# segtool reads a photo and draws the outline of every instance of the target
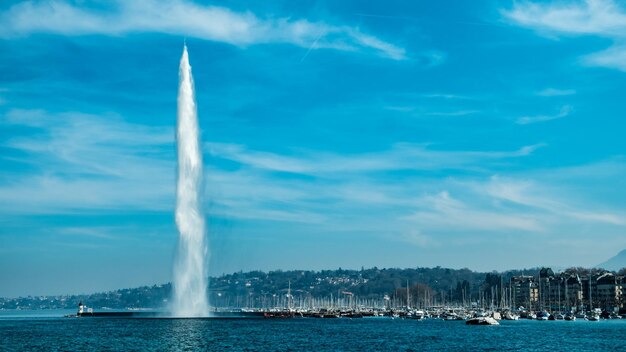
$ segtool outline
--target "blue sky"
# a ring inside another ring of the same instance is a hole
[[[624,95],[626,83],[626,6],[609,0],[544,2],[508,1],[274,1],[270,2],[114,1],[59,1],[3,2],[0,11],[0,296],[90,292],[169,281],[177,233],[173,218],[176,167],[174,134],[179,60],[186,37],[196,85],[205,167],[205,205],[211,245],[210,272],[216,274],[247,270],[438,266],[491,270],[540,266],[592,266],[626,248],[626,158]]]

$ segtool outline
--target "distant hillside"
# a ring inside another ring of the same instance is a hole
[[[601,264],[598,265],[598,267],[613,271],[617,271],[621,269],[626,267],[626,248],[619,253],[605,262]]]
[[[502,279],[498,273],[475,272],[467,269],[436,268],[391,269],[331,270],[314,271],[300,270],[261,272],[263,271],[239,272],[209,279],[209,289],[211,302],[216,306],[225,307],[279,305],[290,289],[294,299],[302,300],[317,298],[330,300],[352,295],[361,299],[381,300],[385,294],[391,298],[405,295],[407,282],[411,287],[411,296],[414,300],[427,298],[439,301],[460,301],[466,298],[483,296],[488,297],[494,292],[500,292],[495,287],[509,280],[510,275],[520,275],[522,271],[512,271],[505,273]],[[0,299],[0,309],[46,309],[75,308],[80,300],[95,308],[141,308],[152,307],[156,308],[166,306],[171,293],[171,284],[159,285],[92,294],[51,297],[25,297],[13,299]],[[524,271],[536,273],[538,269]]]
[[[411,305],[454,303],[483,300],[487,302],[498,302],[502,286],[506,288],[511,277],[521,275],[538,275],[539,268],[520,270],[513,270],[501,273],[474,272],[468,269],[428,268],[418,268],[402,269],[398,268],[380,269],[375,267],[370,269],[350,270],[343,269],[315,271],[302,270],[276,271],[265,272],[259,271],[241,272],[210,278],[209,287],[210,302],[217,307],[285,307],[286,297],[292,297],[294,304],[300,304],[314,300],[331,305],[339,299],[349,300],[356,299],[362,302],[381,302],[386,295],[393,303],[401,304],[406,300],[408,283]],[[84,295],[49,296],[10,298],[0,298],[0,309],[75,309],[80,301],[95,309],[160,308],[166,307],[173,287],[169,284],[149,286]],[[586,276],[590,269],[578,268],[566,269]],[[626,250],[616,257],[620,257],[623,264]]]

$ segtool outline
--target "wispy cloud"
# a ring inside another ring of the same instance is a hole
[[[427,94],[421,94],[422,97],[428,98],[452,100],[457,100],[455,99],[462,100],[469,100],[474,98],[464,95],[453,94],[437,93],[429,93]]]
[[[574,205],[567,201],[554,199],[553,197],[547,196],[551,191],[543,186],[532,181],[526,180],[521,180],[507,179],[499,177],[492,177],[488,184],[481,186],[483,191],[490,196],[499,199],[530,208],[539,210],[580,221],[590,221],[622,226],[626,224],[626,219],[618,213],[607,211],[604,212],[595,210],[586,209],[583,207]]]
[[[622,71],[626,72],[626,45],[620,44],[621,45],[616,45],[606,50],[594,53],[587,56],[583,58],[583,61],[588,64],[594,66],[598,66],[614,68],[618,69]]]
[[[624,164],[620,158],[612,162],[563,170],[540,170],[533,173],[493,175],[502,172],[501,165],[511,159],[529,157],[543,145],[533,145],[510,151],[449,151],[433,150],[424,145],[400,144],[379,152],[345,154],[315,151],[296,151],[289,155],[250,149],[242,145],[208,143],[205,148],[212,157],[206,159],[206,188],[208,212],[213,216],[244,221],[261,220],[275,225],[289,223],[294,232],[314,225],[318,231],[365,231],[395,238],[422,247],[436,247],[445,236],[488,236],[537,234],[557,236],[565,230],[571,236],[583,237],[590,226],[605,232],[609,238],[625,228],[626,211],[618,200],[615,207],[595,200],[597,188],[582,190],[573,186],[586,180],[611,187],[623,176]],[[105,210],[128,211],[144,210],[171,211],[173,206],[175,165],[173,150],[173,132],[171,128],[151,127],[129,123],[114,115],[101,116],[75,113],[51,114],[44,111],[14,110],[3,118],[3,123],[31,126],[37,133],[8,140],[1,146],[21,151],[17,159],[32,166],[31,171],[14,178],[6,176],[0,184],[0,208],[4,214],[86,213]],[[75,236],[82,235],[105,239],[114,232],[106,228],[90,229],[78,226],[65,229],[62,233]],[[452,170],[458,170],[444,178],[428,176],[428,171]],[[229,167],[221,166],[225,159]],[[295,177],[283,173],[300,174]]]
[[[536,92],[536,95],[544,97],[566,96],[572,95],[576,94],[576,91],[572,89],[563,89],[551,88],[547,88],[540,91]]]
[[[13,137],[3,143],[4,147],[21,151],[23,156],[12,158],[38,171],[10,179],[8,184],[0,186],[0,197],[6,211],[38,213],[62,213],[79,209],[142,209],[146,210],[167,209],[171,207],[174,177],[173,169],[175,165],[172,159],[170,149],[174,142],[173,129],[164,127],[152,127],[128,123],[115,115],[98,116],[73,112],[69,113],[51,114],[41,110],[10,110],[1,121],[6,124],[29,126],[39,131],[35,134]]]
[[[409,243],[417,247],[424,247],[424,248],[440,246],[440,243],[435,240],[430,236],[428,236],[416,230],[411,230],[400,233],[400,238]]]
[[[401,170],[475,169],[479,165],[483,166],[491,161],[527,156],[544,145],[540,144],[526,146],[514,151],[444,151],[432,150],[423,145],[401,143],[395,144],[391,150],[350,155],[319,152],[308,152],[296,158],[267,152],[248,150],[245,146],[231,144],[207,143],[207,150],[213,156],[237,162],[255,168],[283,172],[302,174],[320,175],[324,174],[331,175],[338,172],[371,172]]]
[[[277,18],[261,18],[251,12],[235,12],[225,7],[213,6],[205,6],[184,0],[148,1],[116,1],[110,6],[80,6],[70,2],[58,0],[57,1],[25,2],[15,5],[0,15],[0,36],[6,38],[17,37],[37,33],[51,33],[70,36],[96,34],[114,36],[140,32],[154,32],[223,42],[239,46],[269,43],[287,43],[310,49],[331,49],[347,51],[369,51],[394,60],[403,60],[407,58],[405,49],[363,32],[357,28],[344,25],[335,25],[322,22],[311,22],[305,19]]]
[[[536,30],[539,33],[548,37],[557,38],[564,35],[569,36],[592,35],[612,39],[616,45],[606,50],[583,57],[582,62],[589,65],[613,68],[626,71],[624,60],[626,56],[626,11],[622,4],[609,0],[587,0],[585,1],[553,2],[531,2],[527,1],[515,2],[512,8],[502,11],[503,15],[515,24]]]
[[[484,96],[438,92],[389,92],[378,101],[379,107],[385,110],[401,113],[405,116],[414,118],[435,117],[455,117],[471,115],[486,112],[484,101],[486,100]]]
[[[115,234],[119,234],[122,228],[118,227],[111,227],[109,226],[105,227],[101,226],[97,227],[88,227],[84,226],[82,227],[63,227],[55,229],[55,234],[67,236],[72,238],[76,238],[81,239],[86,237],[91,238],[106,240],[112,240],[118,238]]]
[[[459,199],[453,198],[447,190],[434,195],[425,197],[422,203],[421,209],[407,218],[417,223],[426,225],[430,230],[439,232],[446,228],[449,231],[487,231],[492,232],[505,230],[538,231],[544,231],[536,217],[520,212],[514,212],[495,207],[477,206],[476,202],[469,204]]]
[[[474,110],[458,110],[454,111],[446,111],[432,112],[426,113],[426,115],[435,116],[449,117],[462,116],[470,115],[478,113],[480,111]]]
[[[521,117],[516,120],[516,123],[523,125],[549,121],[566,117],[572,113],[573,109],[570,105],[565,105],[560,109],[559,113],[552,115],[547,115],[525,116]]]
[[[605,165],[588,166],[582,172],[571,169],[556,173],[552,170],[537,171],[531,175],[489,176],[490,160],[502,160],[530,155],[541,145],[526,147],[514,152],[492,152],[476,155],[472,152],[452,151],[430,155],[428,150],[420,150],[420,156],[411,161],[403,159],[405,151],[394,149],[379,153],[371,153],[346,157],[325,153],[307,153],[289,156],[250,150],[242,146],[235,146],[225,154],[220,154],[230,146],[220,145],[212,151],[213,156],[235,161],[248,167],[221,175],[234,181],[230,189],[241,196],[233,209],[243,204],[243,209],[261,207],[263,197],[269,196],[273,205],[280,202],[292,209],[324,215],[325,218],[303,217],[321,221],[316,225],[332,224],[333,228],[369,231],[394,232],[397,240],[408,242],[420,247],[432,247],[439,243],[438,237],[474,234],[497,236],[504,234],[540,234],[544,236],[558,236],[558,231],[569,231],[569,236],[580,236],[590,224],[613,234],[625,226],[623,209],[594,202],[592,193],[575,200],[568,189],[562,190],[563,179],[575,174],[577,180],[585,180],[593,172],[610,184],[616,179],[616,171],[607,173]],[[390,177],[388,171],[425,165],[433,170],[463,166],[457,163],[457,158],[468,158],[484,168],[485,176],[477,177],[462,173],[455,177],[436,179],[415,175],[398,178]],[[312,178],[281,179],[275,171],[307,174]],[[438,163],[419,165],[422,159],[436,158]],[[269,188],[266,195],[257,198],[259,188]],[[347,159],[353,159],[354,165],[368,165],[361,168],[351,167]],[[370,164],[363,164],[361,158],[369,160]],[[244,173],[247,178],[236,181]],[[552,175],[553,179],[547,181],[546,175]],[[378,171],[386,171],[379,176]],[[252,194],[253,202],[247,194]]]
[[[606,36],[622,36],[626,27],[626,17],[621,7],[611,0],[587,0],[583,1],[549,2],[533,2],[527,1],[515,2],[512,9],[503,11],[505,16],[521,25],[536,29],[540,31],[555,32],[566,34],[590,34]]]
[[[451,182],[442,182],[443,191],[418,198],[413,204],[415,211],[402,219],[412,222],[423,232],[438,234],[450,234],[489,233],[498,236],[509,233],[522,234],[537,234],[548,237],[559,237],[565,231],[568,238],[584,237],[589,226],[617,235],[626,225],[625,208],[617,208],[606,205],[596,204],[589,198],[575,200],[569,190],[565,191],[556,184],[545,182],[542,176],[530,179],[525,176],[493,176],[484,179],[466,180],[461,179]],[[550,173],[550,170],[544,170],[541,175]]]

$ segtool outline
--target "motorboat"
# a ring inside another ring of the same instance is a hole
[[[471,318],[466,321],[466,325],[499,325],[498,321],[491,317],[477,317],[475,318]]]
[[[537,312],[536,319],[539,320],[549,320],[550,314],[546,311],[542,311],[538,313]]]
[[[502,316],[503,319],[506,320],[519,320],[519,316],[518,315],[513,313],[509,311],[506,311]]]
[[[600,320],[600,316],[598,314],[594,313],[593,313],[591,314],[587,317],[588,322],[589,321],[598,321]]]

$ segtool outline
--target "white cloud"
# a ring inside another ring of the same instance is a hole
[[[106,240],[114,240],[119,238],[121,233],[122,234],[129,229],[123,227],[117,226],[93,226],[89,227],[85,226],[73,226],[71,227],[60,227],[54,229],[54,234],[66,236],[72,238],[86,238],[84,237]]]
[[[316,175],[326,175],[331,176],[338,172],[370,172],[400,170],[429,170],[452,169],[474,169],[479,165],[483,166],[491,161],[528,156],[537,149],[544,145],[541,144],[526,146],[514,151],[443,151],[431,150],[422,145],[399,143],[389,150],[351,155],[347,155],[319,152],[312,152],[296,157],[291,157],[279,155],[273,153],[249,150],[240,145],[213,143],[207,143],[207,148],[210,154],[216,157],[234,161],[255,168],[274,171]]]
[[[419,224],[433,231],[440,232],[444,231],[465,232],[483,231],[494,232],[515,230],[529,232],[541,232],[545,231],[540,224],[539,219],[532,215],[521,212],[513,212],[502,209],[483,206],[477,207],[476,200],[470,205],[459,199],[453,198],[447,190],[434,195],[425,197],[419,210],[406,219]]]
[[[29,165],[35,172],[9,179],[8,183],[0,186],[0,198],[4,211],[34,213],[61,213],[89,209],[135,209],[156,210],[171,209],[173,202],[175,164],[168,153],[174,142],[173,129],[162,127],[151,127],[128,123],[114,115],[99,116],[77,113],[50,114],[40,110],[11,110],[3,119],[3,123],[24,125],[39,129],[39,133],[11,138],[3,143],[4,147],[20,150],[26,155],[15,160]]]
[[[560,110],[558,114],[551,115],[547,115],[525,116],[521,117],[516,120],[516,123],[523,125],[549,121],[566,117],[573,111],[572,107],[568,105],[564,105]]]
[[[5,172],[0,188],[0,211],[5,214],[56,214],[100,212],[109,210],[124,211],[173,211],[175,188],[174,131],[172,127],[155,127],[129,123],[112,113],[101,116],[72,112],[52,114],[42,110],[10,110],[1,120],[3,124],[28,126],[37,130],[37,133],[12,137],[0,145],[22,152],[22,156],[12,157],[12,161],[29,165],[30,172],[13,174],[9,171]],[[256,175],[244,172],[231,173],[208,165],[206,169],[207,192],[210,196],[208,206],[212,214],[233,218],[309,223],[318,223],[324,220],[324,215],[299,207],[289,207],[284,205],[299,203],[311,196],[293,185],[260,178]]]
[[[427,94],[421,94],[421,96],[426,98],[443,99],[449,100],[456,99],[465,100],[469,100],[474,99],[471,97],[462,95],[452,94],[434,93],[431,93]]]
[[[410,230],[405,232],[401,233],[401,239],[415,246],[420,247],[428,248],[429,247],[436,247],[440,245],[440,243],[436,241],[431,237],[424,234],[419,231],[415,230]]]
[[[618,238],[626,226],[626,210],[621,205],[615,206],[594,201],[594,195],[574,195],[578,190],[572,187],[562,188],[563,179],[567,179],[571,184],[572,178],[562,174],[555,183],[545,181],[543,175],[554,174],[553,170],[545,170],[530,179],[525,175],[503,177],[499,176],[470,180],[463,178],[438,183],[442,191],[417,198],[411,206],[416,210],[402,219],[411,223],[421,231],[440,235],[461,234],[465,236],[488,234],[492,239],[513,233],[516,237],[532,234],[552,239],[561,238],[583,238],[591,234],[601,233],[608,238]]]
[[[464,116],[478,113],[481,111],[473,110],[458,110],[456,111],[435,112],[429,112],[425,115],[436,116],[449,117]]]
[[[589,65],[615,68],[620,70],[626,72],[626,45],[616,45],[606,50],[598,52],[588,55],[583,58],[583,62]]]
[[[514,23],[518,25],[533,29],[545,36],[556,38],[561,35],[571,36],[592,35],[612,39],[615,45],[604,51],[589,55],[583,58],[582,62],[589,65],[613,68],[626,71],[624,60],[626,53],[626,10],[623,5],[611,0],[585,0],[587,1],[551,2],[531,2],[527,1],[515,2],[512,9],[502,11],[503,15]]]
[[[211,143],[206,145],[215,159],[208,159],[205,169],[208,215],[229,219],[262,220],[272,224],[265,231],[274,231],[281,224],[289,224],[290,231],[315,228],[319,232],[365,232],[389,236],[422,247],[436,247],[448,238],[472,241],[493,240],[509,235],[520,237],[537,234],[553,240],[560,238],[581,239],[600,230],[609,241],[620,237],[626,225],[626,215],[620,183],[626,166],[622,158],[592,165],[492,176],[507,160],[531,155],[541,144],[512,151],[435,151],[419,145],[399,144],[388,150],[350,155],[335,153],[310,151],[285,155],[248,149],[244,146]],[[28,136],[15,136],[1,146],[21,150],[19,160],[30,165],[28,172],[7,170],[0,181],[0,211],[4,214],[42,214],[148,210],[172,212],[174,201],[175,170],[173,129],[166,127],[151,127],[130,123],[114,115],[99,116],[76,113],[51,114],[44,111],[14,110],[4,117],[3,123],[29,125],[38,132]],[[423,170],[459,169],[445,178],[424,176]],[[92,232],[69,228],[67,234],[107,237],[108,231]],[[220,158],[240,163],[240,167],[220,168]],[[284,177],[275,171],[303,174],[307,177]],[[615,198],[612,202],[602,194],[606,189]],[[391,176],[393,170],[404,170],[401,177]]]
[[[548,97],[561,96],[565,96],[572,95],[576,94],[576,91],[572,89],[561,89],[551,88],[547,88],[535,93],[539,96]]]
[[[623,36],[626,29],[626,15],[621,7],[611,0],[587,0],[585,1],[550,2],[540,2],[536,3],[527,1],[515,2],[512,10],[502,11],[505,16],[521,25],[548,33],[553,32],[564,34],[591,34],[609,37],[618,36]]]
[[[554,196],[548,196],[555,191],[527,180],[519,180],[505,179],[498,177],[492,177],[489,183],[480,186],[485,193],[494,198],[503,200],[530,208],[578,221],[588,221],[622,226],[626,225],[626,218],[618,213],[608,211],[588,210],[598,208],[598,205],[591,207],[588,204],[586,207],[573,205],[571,201],[554,199]]]
[[[395,179],[378,175],[376,171],[405,170],[437,170],[458,167],[473,174],[471,163],[480,164],[488,174],[491,162],[528,155],[542,145],[526,147],[514,152],[503,152],[431,151],[421,146],[405,145],[387,151],[346,156],[337,154],[311,152],[288,156],[251,150],[241,146],[209,144],[213,156],[241,163],[245,167],[221,176],[235,180],[229,188],[241,196],[240,201],[248,207],[261,207],[262,197],[269,197],[272,203],[281,202],[291,208],[325,215],[317,226],[323,227],[331,223],[333,228],[367,231],[394,232],[398,239],[422,247],[431,247],[439,243],[438,236],[477,234],[497,237],[503,234],[540,234],[544,236],[581,236],[589,226],[606,231],[607,237],[626,225],[623,209],[594,201],[594,192],[582,192],[578,189],[563,187],[565,178],[571,184],[588,178],[592,168],[606,184],[614,184],[616,171],[607,172],[604,164],[587,167],[585,172],[570,168],[564,171],[544,170],[528,175],[501,177],[463,175],[439,179],[416,176]],[[284,180],[274,175],[276,171],[306,174],[313,178]],[[270,189],[258,198],[258,189],[266,187]],[[574,199],[570,193],[578,193],[582,199]],[[247,175],[246,179],[237,180],[243,174]],[[257,205],[250,205],[250,197]],[[271,194],[281,194],[275,199]]]
[[[261,18],[250,12],[235,12],[225,7],[211,6],[204,6],[183,0],[173,0],[117,1],[107,9],[97,9],[76,5],[62,0],[41,2],[24,2],[15,5],[0,15],[0,37],[8,38],[36,33],[53,33],[63,35],[86,35],[90,34],[111,35],[121,35],[140,32],[154,32],[223,42],[239,46],[269,43],[287,43],[311,49],[314,42],[316,48],[349,51],[371,51],[381,56],[395,60],[403,60],[407,58],[404,49],[371,35],[364,33],[357,28],[341,25],[333,25],[322,22],[311,22],[305,19],[277,18]]]

